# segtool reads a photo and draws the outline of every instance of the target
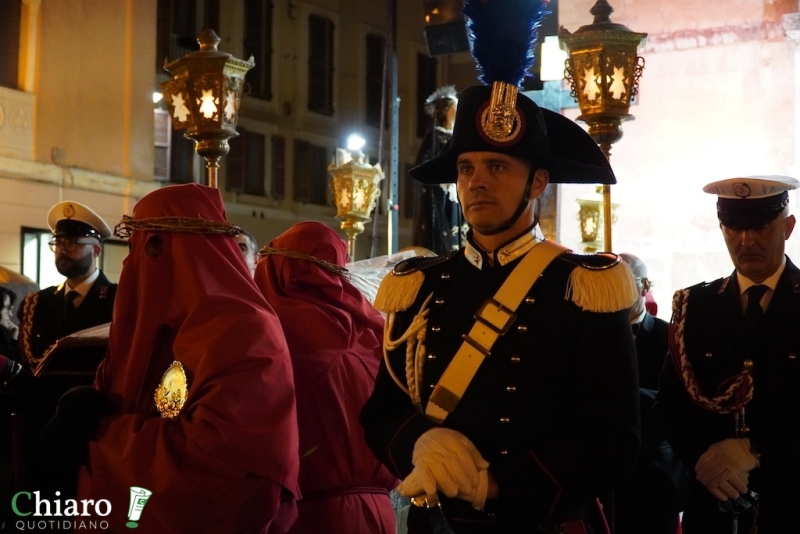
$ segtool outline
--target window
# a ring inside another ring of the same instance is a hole
[[[0,86],[18,89],[19,55],[20,32],[22,9],[22,0],[0,0],[0,43]]]
[[[169,179],[170,173],[170,144],[172,129],[171,119],[167,110],[161,109],[154,109],[154,145],[155,149],[154,158],[154,178],[159,181],[165,181]]]
[[[284,137],[280,136],[272,136],[271,141],[271,170],[270,193],[271,198],[278,200],[282,200],[285,195],[285,160],[286,142]]]
[[[385,56],[385,41],[383,37],[379,35],[369,34],[366,38],[366,108],[365,121],[367,125],[375,127],[381,127],[381,113],[383,98],[384,60]]]
[[[541,91],[545,86],[541,78],[542,44],[545,40],[545,36],[557,36],[559,27],[558,12],[558,0],[551,0],[547,5],[547,11],[549,14],[543,18],[537,32],[537,39],[534,48],[534,63],[528,72],[529,76],[524,77],[521,84],[521,90],[528,91]]]
[[[246,79],[250,86],[250,95],[267,101],[272,99],[272,44],[273,4],[271,0],[245,0],[244,29],[244,60],[254,55],[255,65],[247,74]]]
[[[328,176],[327,169],[329,161],[328,148],[314,145],[306,141],[296,140],[294,144],[294,185],[293,198],[295,202],[315,204],[326,206],[330,204],[328,200]]]
[[[164,60],[173,61],[200,49],[196,39],[204,28],[219,29],[220,0],[157,0],[156,71],[160,80],[169,79],[169,75],[163,70]],[[170,183],[189,183],[193,182],[206,183],[207,179],[204,167],[194,150],[194,142],[180,134],[173,136],[164,144],[165,132],[158,130],[161,125],[158,115],[155,119],[156,161],[155,177],[165,176]],[[167,128],[171,129],[171,125],[167,119]]]
[[[204,28],[211,28],[217,33],[219,29],[219,0],[158,0],[157,9],[156,73],[163,73],[163,66],[165,59],[173,61],[189,53],[200,49],[196,39]]]
[[[424,137],[431,124],[431,119],[424,110],[426,100],[437,88],[437,73],[438,61],[424,54],[418,53],[417,56],[417,137],[421,138]]]
[[[328,116],[333,115],[333,97],[334,25],[330,19],[316,15],[309,15],[309,49],[308,72],[308,110]]]
[[[266,140],[264,135],[253,132],[239,127],[239,137],[229,140],[230,151],[226,158],[226,190],[261,196],[265,195],[264,184],[265,162],[265,146]]]

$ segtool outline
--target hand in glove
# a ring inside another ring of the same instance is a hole
[[[85,460],[88,450],[88,442],[96,435],[101,417],[111,414],[111,408],[104,395],[96,389],[85,386],[71,388],[59,400],[56,413],[45,426],[40,435],[40,441],[45,454],[46,463],[52,468],[69,469],[76,467]]]
[[[709,491],[717,498],[722,501],[726,501],[730,499],[737,499],[742,494],[746,493],[749,480],[749,476],[748,472],[744,472],[733,476],[731,479],[727,480],[717,487],[708,487]]]
[[[726,501],[729,496],[735,498],[747,490],[746,479],[737,476],[743,473],[747,473],[758,466],[758,458],[751,452],[749,438],[731,438],[713,444],[700,458],[695,466],[696,478],[710,490],[716,497]]]
[[[448,497],[458,497],[473,503],[477,508],[482,508],[485,502],[488,485],[488,463],[482,457],[471,441],[457,431],[444,428],[434,428],[419,437],[413,450],[412,461],[415,467],[411,474],[396,488],[400,494],[410,497],[422,495],[432,495],[441,490]]]

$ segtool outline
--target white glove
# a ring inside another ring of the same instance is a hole
[[[407,497],[415,497],[421,495],[432,495],[439,490],[449,497],[456,497],[472,502],[474,506],[483,507],[488,489],[488,463],[481,455],[469,439],[454,430],[443,428],[433,428],[418,438],[412,456],[412,462],[415,467],[411,474],[398,486],[397,491]]]
[[[743,472],[722,483],[720,486],[707,488],[717,498],[722,501],[726,501],[729,499],[736,499],[742,494],[746,493],[749,479],[749,475],[748,472]]]
[[[747,477],[738,477],[743,473],[747,473],[758,466],[758,460],[750,450],[750,443],[748,438],[731,438],[712,444],[709,448],[700,458],[695,467],[696,478],[703,484],[718,498],[726,501],[728,497],[736,498],[747,490]]]

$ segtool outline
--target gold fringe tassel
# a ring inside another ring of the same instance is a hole
[[[421,286],[424,280],[424,273],[418,270],[408,274],[396,275],[392,272],[384,278],[378,289],[373,306],[378,310],[384,313],[394,313],[408,309],[414,302]]]
[[[634,278],[626,262],[619,261],[616,265],[602,269],[594,269],[581,266],[574,269],[571,274],[568,287],[568,297],[583,310],[595,312],[614,312],[631,307],[636,300],[638,294]]]

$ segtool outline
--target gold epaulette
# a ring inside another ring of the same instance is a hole
[[[382,281],[379,287],[373,304],[376,309],[384,313],[394,313],[408,309],[415,301],[425,278],[423,270],[443,262],[454,256],[455,252],[444,255],[432,257],[418,256],[398,263]]]
[[[632,306],[638,297],[638,292],[634,278],[627,264],[621,260],[618,255],[610,253],[599,253],[590,255],[572,254],[566,254],[561,257],[579,266],[571,272],[567,291],[568,297],[583,310],[595,312],[614,312],[626,309]]]

